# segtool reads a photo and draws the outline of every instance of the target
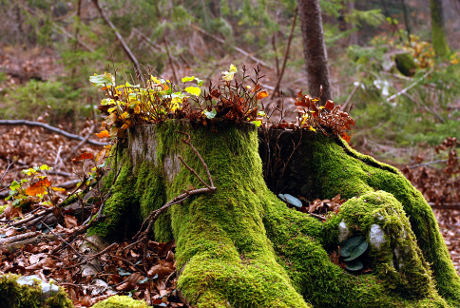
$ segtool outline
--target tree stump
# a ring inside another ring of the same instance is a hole
[[[112,170],[104,179],[105,186],[111,193],[103,212],[106,218],[89,231],[105,237],[118,237],[121,230],[135,232],[141,219],[184,191],[204,186],[180,161],[179,156],[202,177],[206,178],[205,170],[193,150],[181,141],[183,132],[190,134],[192,142],[207,164],[217,190],[211,193],[192,196],[181,204],[175,204],[155,222],[153,233],[157,241],[175,240],[178,275],[178,289],[192,306],[208,307],[460,307],[460,280],[455,271],[431,209],[422,196],[396,169],[351,150],[342,140],[313,133],[289,132],[277,139],[290,138],[301,141],[283,175],[284,191],[309,197],[331,198],[340,193],[348,201],[324,223],[306,214],[290,209],[268,188],[263,176],[262,159],[259,153],[257,128],[249,124],[231,124],[219,122],[206,126],[192,124],[186,121],[171,120],[161,124],[136,126],[131,129],[126,141],[118,143],[118,159],[112,159]],[[369,273],[353,274],[333,263],[328,255],[348,238],[357,234],[363,234],[370,246],[365,259],[371,269]],[[273,152],[261,149],[263,160],[272,159]],[[276,181],[272,178],[267,180],[271,188]]]

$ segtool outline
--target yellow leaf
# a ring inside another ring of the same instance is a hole
[[[67,190],[65,188],[57,187],[52,187],[50,188],[54,191],[60,192],[64,192]]]
[[[195,96],[199,96],[201,93],[201,89],[198,87],[189,87],[185,88],[185,91]]]

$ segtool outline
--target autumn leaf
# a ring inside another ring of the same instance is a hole
[[[61,187],[52,187],[50,188],[54,191],[61,192],[66,192],[66,189]]]
[[[64,215],[64,223],[67,228],[72,228],[78,226],[78,224],[77,220],[74,216],[68,215]]]
[[[328,110],[331,111],[334,107],[335,106],[333,101],[329,100],[328,99],[324,107]]]
[[[27,195],[31,196],[35,196],[39,194],[44,194],[46,190],[46,188],[50,186],[52,184],[51,183],[45,176],[45,178],[29,186],[25,191]]]
[[[94,134],[99,138],[106,138],[110,136],[109,132],[106,130],[102,130],[101,132]]]
[[[195,87],[191,86],[184,89],[184,90],[189,93],[195,96],[199,96],[201,93],[201,89],[199,87]]]
[[[72,160],[73,162],[85,160],[91,160],[95,157],[94,156],[92,153],[88,152],[85,152],[83,153],[78,156],[73,158]]]
[[[269,96],[269,93],[268,92],[264,90],[265,91],[259,91],[261,92],[257,93],[257,99],[259,99],[259,100]]]

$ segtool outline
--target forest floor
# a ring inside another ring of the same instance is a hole
[[[82,236],[69,243],[65,240],[66,236],[73,233],[83,222],[83,214],[75,208],[65,210],[57,224],[51,220],[52,227],[42,220],[26,226],[19,225],[15,228],[7,227],[9,217],[18,216],[22,217],[27,213],[15,212],[10,206],[0,217],[0,242],[4,241],[0,250],[0,273],[12,273],[24,275],[38,275],[44,282],[52,279],[65,288],[77,307],[87,307],[116,293],[123,294],[131,294],[133,298],[142,299],[157,307],[186,307],[175,288],[176,284],[174,257],[174,243],[161,243],[149,241],[146,252],[140,246],[128,247],[129,242],[114,243],[106,247],[99,247],[92,253],[81,249],[87,240]],[[41,128],[34,128],[22,126],[0,127],[0,206],[8,204],[5,198],[8,194],[10,183],[25,177],[21,170],[44,164],[51,166],[56,174],[49,174],[48,178],[52,186],[62,187],[66,190],[58,193],[59,198],[64,199],[67,192],[74,192],[77,183],[88,171],[90,167],[81,161],[77,162],[71,160],[83,153],[92,153],[96,156],[102,147],[93,146],[52,133]],[[460,211],[448,210],[434,210],[442,233],[444,237],[456,269],[460,274]],[[36,238],[46,233],[49,239],[38,244],[32,237],[25,240],[25,245],[18,246],[12,245],[5,240],[28,232]],[[88,121],[80,132],[80,136],[93,138],[95,127],[94,123]],[[94,264],[88,269],[82,270],[84,263]]]

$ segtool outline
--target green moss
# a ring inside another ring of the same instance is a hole
[[[120,296],[116,295],[109,298],[103,301],[99,302],[92,306],[92,308],[145,308],[152,307],[147,305],[144,301],[136,300],[135,300],[128,296]]]
[[[120,169],[116,178],[115,182],[110,188],[110,197],[106,200],[102,214],[104,217],[103,221],[91,228],[88,232],[89,235],[96,234],[105,238],[120,238],[125,234],[121,234],[128,232],[128,228],[132,226],[130,222],[136,222],[132,225],[138,225],[138,212],[139,208],[137,198],[133,190],[134,181],[133,177],[131,164],[126,155],[123,155],[118,163]]]
[[[426,297],[434,293],[434,284],[431,278],[431,271],[416,243],[415,236],[412,231],[409,221],[404,212],[401,204],[391,194],[381,191],[367,193],[357,198],[350,199],[343,205],[339,215],[349,227],[368,237],[372,225],[380,226],[385,235],[385,243],[379,248],[370,249],[373,266],[378,277],[385,282],[386,288],[393,289],[403,295],[411,297]]]
[[[401,72],[400,73],[406,76],[413,76],[415,73],[417,66],[411,54],[409,53],[400,53],[395,56],[395,60],[397,69]]]
[[[16,282],[18,275],[8,275],[0,276],[0,307],[17,308],[70,308],[74,306],[71,301],[64,292],[61,288],[57,293],[46,299],[43,298],[41,289],[39,285],[32,286],[20,285]]]
[[[176,243],[176,260],[179,273],[178,288],[191,305],[203,307],[275,307],[448,307],[441,294],[455,307],[458,294],[458,280],[429,207],[423,198],[397,170],[353,151],[340,141],[318,135],[306,134],[297,155],[293,157],[294,171],[287,175],[296,184],[291,186],[294,194],[299,192],[301,187],[309,193],[308,197],[332,198],[339,193],[345,198],[359,197],[347,202],[339,214],[333,216],[324,224],[302,213],[291,210],[268,190],[262,176],[262,166],[257,147],[257,132],[251,124],[238,126],[218,123],[210,127],[194,126],[188,122],[170,121],[157,126],[137,127],[131,132],[129,144],[122,152],[126,160],[114,186],[108,204],[111,208],[127,206],[139,207],[142,216],[188,189],[202,187],[202,183],[179,162],[179,155],[205,180],[207,174],[192,149],[180,141],[184,136],[178,131],[190,132],[192,142],[207,164],[217,188],[216,192],[189,197],[185,202],[170,207],[169,216],[155,228],[155,237],[168,237],[169,221]],[[375,223],[377,212],[387,220],[379,225],[390,237],[386,248],[380,251],[371,250],[368,257],[373,268],[372,274],[353,275],[331,262],[328,253],[338,245],[338,225],[342,220],[364,233]],[[402,260],[394,257],[396,248],[401,250],[406,259]],[[431,271],[428,264],[440,261],[441,267],[433,263]],[[424,222],[423,226],[415,226],[416,222]],[[121,217],[115,212],[115,222]]]
[[[371,157],[359,153],[350,148],[342,139],[337,140],[319,135],[305,135],[297,152],[292,159],[297,171],[301,176],[287,174],[293,178],[298,187],[308,184],[309,198],[331,198],[338,194],[347,199],[377,190],[383,190],[393,195],[402,205],[404,211],[409,218],[410,226],[414,233],[425,260],[430,264],[434,275],[436,287],[440,295],[444,297],[454,306],[460,306],[460,280],[454,268],[446,246],[438,228],[434,214],[424,198],[396,168],[379,162]],[[327,248],[333,243],[338,234],[336,230],[331,228],[324,231],[323,242]],[[336,218],[334,223],[338,224],[341,221]]]
[[[0,206],[0,216],[2,214],[7,207],[8,205],[5,204],[5,205]]]
[[[142,218],[146,218],[150,213],[151,211],[159,208],[167,202],[164,195],[164,189],[163,176],[160,170],[154,164],[147,161],[142,161],[140,165],[134,170],[136,180],[135,189],[135,194],[139,199],[140,213]],[[155,223],[154,228],[154,236],[155,240],[165,242],[173,239],[170,224],[170,217],[169,213],[166,213],[159,217]]]

